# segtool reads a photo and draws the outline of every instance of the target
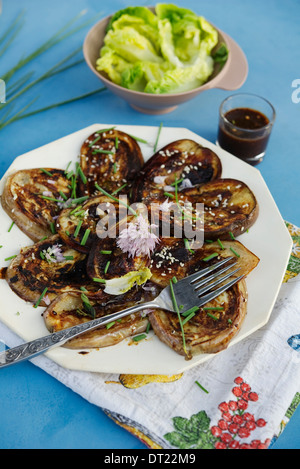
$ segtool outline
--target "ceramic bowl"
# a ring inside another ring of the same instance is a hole
[[[109,16],[101,20],[90,29],[85,39],[83,47],[83,52],[86,63],[92,71],[111,92],[126,101],[135,109],[141,112],[152,114],[161,114],[171,112],[179,105],[192,99],[204,91],[215,88],[233,91],[240,88],[246,80],[248,73],[248,63],[245,54],[236,42],[226,34],[217,28],[219,35],[219,44],[225,43],[229,52],[229,56],[227,62],[222,68],[216,63],[214,71],[208,82],[201,86],[190,91],[180,93],[166,94],[152,94],[130,90],[123,87],[112,82],[104,73],[100,73],[96,68],[96,62],[99,57],[100,51],[103,44],[107,26],[111,16]]]

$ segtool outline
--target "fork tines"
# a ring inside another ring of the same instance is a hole
[[[204,293],[208,292],[217,286],[221,284],[238,272],[240,268],[229,270],[237,264],[237,260],[232,257],[223,259],[223,260],[189,277],[190,283],[193,287],[198,296],[201,297]],[[220,267],[224,266],[228,261],[234,259],[230,264],[220,269]],[[225,272],[229,272],[225,275],[221,275],[225,273]],[[239,277],[240,280],[243,277]],[[230,286],[232,283],[230,281]],[[235,282],[235,279],[232,280]]]
[[[229,268],[233,267],[236,264],[237,260],[232,256],[227,258],[226,258],[206,268],[199,271],[194,274],[188,276],[187,278],[190,282],[193,285],[198,279],[202,278],[208,274],[208,273],[212,272],[226,264],[228,262],[233,260],[228,267]]]

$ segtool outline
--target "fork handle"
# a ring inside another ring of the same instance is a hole
[[[4,351],[0,353],[0,368],[2,368],[30,359],[47,351],[52,348],[63,345],[69,340],[78,336],[88,331],[90,331],[121,318],[148,308],[155,309],[162,307],[154,302],[142,303],[131,307],[124,310],[71,327],[45,336]]]

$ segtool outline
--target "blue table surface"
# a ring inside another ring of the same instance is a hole
[[[242,0],[203,0],[199,2],[191,0],[178,0],[177,5],[185,6],[204,16],[236,40],[245,52],[249,63],[249,75],[241,91],[259,94],[270,100],[276,108],[277,118],[265,160],[258,166],[284,219],[300,226],[299,180],[300,142],[299,136],[300,118],[300,103],[292,99],[293,91],[296,98],[300,95],[292,85],[295,79],[300,79],[300,30],[299,26],[300,8],[299,0]],[[32,364],[28,362],[1,370],[0,393],[0,449],[74,449],[78,448],[89,449],[146,449],[140,441],[112,421],[100,410]],[[138,113],[108,91],[16,122],[1,130],[0,159],[0,177],[17,156],[94,123],[110,123],[159,126],[161,121],[166,126],[185,127],[215,143],[220,102],[232,92],[212,89],[201,94],[196,99],[180,106],[174,112],[161,116]],[[101,18],[127,6],[128,2],[124,0],[113,0],[106,2],[95,0],[53,0],[47,3],[36,0],[3,0],[0,18],[0,35],[24,9],[24,25],[19,34],[1,59],[0,76],[12,67],[21,58],[34,50],[78,13],[86,9],[85,18]],[[37,97],[33,109],[71,98],[99,88],[102,84],[83,62],[75,67],[45,81],[17,99],[15,112]],[[90,25],[82,29],[29,64],[18,76],[33,70],[35,78],[81,46]],[[274,445],[274,449],[300,449],[300,407]],[[144,5],[144,2],[135,1],[132,5]]]

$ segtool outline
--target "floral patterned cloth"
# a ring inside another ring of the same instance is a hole
[[[268,324],[247,338],[208,361],[180,375],[169,376],[147,375],[117,375],[70,371],[60,367],[44,356],[36,357],[33,362],[87,400],[98,406],[118,424],[135,435],[151,449],[268,449],[281,433],[300,401],[300,229],[288,223],[286,224],[294,242],[293,248],[282,287]],[[15,335],[0,323],[0,337],[11,347],[21,342]]]

